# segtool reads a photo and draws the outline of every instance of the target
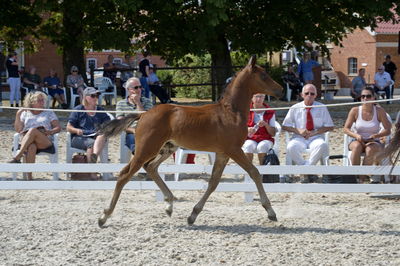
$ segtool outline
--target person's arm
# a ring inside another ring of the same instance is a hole
[[[21,133],[24,127],[24,123],[21,119],[21,114],[26,110],[22,109],[19,109],[16,114],[15,122],[14,123],[14,127],[17,133]]]
[[[55,119],[57,120],[52,120],[51,123],[52,129],[48,131],[45,132],[46,135],[53,135],[60,132],[61,131],[61,127],[59,121],[59,120]]]
[[[271,118],[269,122],[262,120],[259,122],[259,126],[264,126],[266,129],[269,135],[273,137],[276,133],[276,128],[272,125],[275,125],[275,113]]]
[[[387,117],[387,115],[384,109],[382,108],[377,107],[376,109],[378,114],[378,120],[383,126],[385,128],[376,134],[371,135],[370,138],[377,139],[375,138],[379,138],[390,135],[391,131],[391,124]]]
[[[356,120],[356,115],[358,111],[358,107],[355,107],[351,109],[346,120],[343,130],[344,133],[351,137],[356,139],[361,142],[362,142],[362,137],[358,134],[352,131],[351,129],[353,125]]]
[[[83,135],[83,130],[81,129],[79,129],[75,127],[69,122],[67,124],[66,130],[67,128],[67,131],[73,134],[79,135]]]

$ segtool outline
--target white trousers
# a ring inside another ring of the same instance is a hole
[[[10,104],[13,104],[15,100],[15,103],[19,103],[20,98],[20,94],[21,80],[18,76],[18,78],[10,77],[12,78],[8,78],[8,82],[10,89]]]
[[[329,152],[328,145],[322,137],[312,138],[307,140],[303,138],[295,138],[291,139],[287,145],[287,152],[293,162],[297,165],[316,165],[318,161],[328,156]],[[304,153],[306,149],[310,149],[311,151],[309,159],[307,160],[304,159],[302,154]]]
[[[268,140],[264,140],[258,143],[256,141],[252,140],[246,140],[242,147],[242,150],[246,153],[267,153],[273,146],[273,142],[272,142]]]

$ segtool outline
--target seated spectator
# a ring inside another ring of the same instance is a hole
[[[289,85],[289,89],[292,89],[291,100],[299,100],[301,99],[300,94],[302,87],[301,81],[300,80],[296,73],[295,74],[294,69],[292,65],[288,65],[288,69],[284,74],[282,77],[283,81]],[[286,95],[282,98],[285,98],[286,100]],[[285,90],[284,90],[285,92],[287,91]]]
[[[344,126],[344,133],[353,138],[353,140],[349,145],[349,150],[352,151],[350,160],[352,165],[360,165],[361,161],[361,153],[366,153],[363,161],[363,165],[372,165],[375,155],[382,151],[384,147],[384,143],[381,142],[381,138],[390,135],[391,129],[391,124],[387,117],[385,110],[381,107],[369,102],[375,100],[374,92],[372,88],[366,88],[361,91],[361,102],[363,103],[361,106],[353,107],[350,111]],[[360,184],[365,181],[366,176],[360,176]],[[381,124],[382,124],[385,129],[381,130]]]
[[[48,89],[49,95],[55,99],[65,110],[68,106],[65,99],[64,90],[61,89],[61,82],[59,78],[58,79],[57,74],[54,69],[50,69],[49,76],[44,78],[44,84]],[[52,108],[55,108],[55,102],[53,102]]]
[[[365,75],[365,68],[360,68],[358,72],[358,76],[353,79],[352,81],[351,96],[354,100],[354,102],[357,102],[361,100],[361,91],[366,88],[366,82],[364,77]]]
[[[125,84],[128,96],[127,98],[122,100],[117,103],[116,108],[117,113],[116,116],[118,120],[129,114],[127,111],[146,111],[152,108],[153,106],[150,100],[142,95],[142,91],[143,89],[140,82],[139,78],[132,77],[134,78],[129,78]],[[135,128],[133,123],[131,126],[126,129],[126,140],[125,144],[131,151],[134,155],[135,147],[135,138],[134,136],[135,132]]]
[[[168,94],[164,88],[162,87],[159,79],[157,75],[156,76],[156,71],[155,67],[151,64],[150,63],[149,70],[149,75],[147,79],[147,82],[149,86],[151,92],[156,95],[159,99],[161,103],[176,103],[176,102],[171,100]]]
[[[386,98],[389,99],[391,98],[391,94],[390,89],[391,79],[390,74],[384,71],[384,69],[385,69],[383,65],[380,65],[378,68],[378,72],[375,74],[374,79],[375,84],[374,85],[374,90],[376,94],[380,91],[385,91],[386,95]]]
[[[85,85],[83,77],[77,72],[79,71],[77,66],[72,66],[71,69],[71,74],[67,76],[66,85],[73,88],[75,93],[79,94],[81,104],[83,101],[83,90],[85,89]]]
[[[29,71],[28,73],[24,73],[23,80],[23,85],[21,86],[28,88],[28,90],[29,92],[33,90],[39,90],[41,86],[41,77],[37,74],[36,73],[36,67],[34,66],[30,66]]]
[[[328,144],[324,141],[323,133],[333,130],[334,126],[333,122],[327,108],[325,107],[313,108],[311,107],[321,105],[321,103],[315,101],[317,94],[316,87],[312,84],[306,84],[302,90],[303,101],[294,105],[289,110],[283,122],[282,130],[294,133],[291,139],[287,145],[287,152],[296,165],[314,165],[323,158],[329,155]],[[310,159],[306,160],[303,158],[302,154],[307,148],[311,149]],[[305,177],[304,182],[308,182],[309,177]]]
[[[252,161],[254,152],[258,154],[258,158],[260,165],[263,165],[264,157],[273,146],[274,142],[274,137],[276,132],[275,123],[275,111],[271,110],[267,111],[250,111],[249,118],[247,123],[248,129],[248,136],[242,147],[242,149],[251,162]],[[265,94],[255,94],[252,98],[251,109],[256,108],[268,108],[269,106],[264,103],[265,98]]]
[[[61,131],[61,129],[58,118],[55,113],[51,111],[31,110],[26,110],[22,108],[17,111],[14,125],[16,132],[21,133],[21,140],[19,152],[16,155],[9,163],[20,163],[20,160],[23,156],[26,163],[34,163],[35,161],[36,153],[43,152],[55,153],[55,148],[52,143],[53,137],[51,136]],[[25,96],[24,103],[24,108],[40,108],[44,109],[47,99],[47,95],[40,91],[32,91]],[[27,173],[28,180],[32,180],[32,173]]]
[[[98,126],[111,119],[106,113],[88,112],[72,112],[69,117],[67,127],[67,131],[72,134],[71,146],[78,149],[86,150],[87,154],[87,159],[89,163],[96,163],[99,155],[103,149],[106,141],[106,138],[102,135],[97,134]],[[98,99],[100,92],[92,87],[87,87],[83,92],[83,104],[75,107],[74,110],[86,110],[90,111],[99,110],[105,110],[101,107],[97,106]]]

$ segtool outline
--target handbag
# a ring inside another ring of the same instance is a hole
[[[99,174],[97,173],[71,173],[71,177],[70,175],[71,180],[99,180]],[[84,154],[77,154],[72,157],[72,163],[87,163],[87,156]]]
[[[273,149],[271,148],[268,152],[264,158],[263,163],[263,165],[280,165],[280,162],[278,157]],[[279,175],[275,174],[270,175],[266,174],[262,176],[262,182],[265,183],[275,183],[279,182]]]

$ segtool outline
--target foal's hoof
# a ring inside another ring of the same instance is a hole
[[[274,222],[278,221],[276,215],[272,215],[274,216],[268,216],[268,219],[272,221],[276,221]]]
[[[104,225],[106,221],[106,219],[100,218],[98,220],[98,224],[101,229]]]
[[[187,218],[187,222],[189,226],[192,226],[194,224],[195,220],[195,219],[191,217],[193,216],[190,216]]]

